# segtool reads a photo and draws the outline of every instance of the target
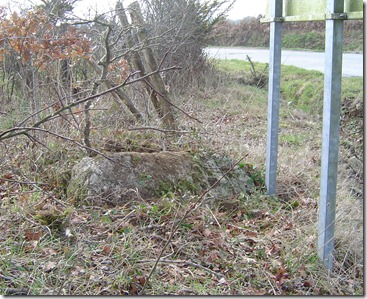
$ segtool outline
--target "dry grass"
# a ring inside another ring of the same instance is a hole
[[[182,115],[177,115],[181,129],[193,131],[170,142],[170,148],[198,150],[208,147],[237,159],[247,154],[248,167],[254,168],[253,180],[260,186],[250,194],[242,194],[235,198],[208,199],[183,222],[174,236],[154,274],[145,287],[145,293],[151,295],[359,295],[363,294],[363,218],[361,197],[351,190],[356,187],[350,178],[351,170],[348,164],[350,151],[342,146],[340,154],[341,165],[339,177],[334,271],[328,274],[317,259],[317,212],[320,169],[321,135],[320,115],[310,114],[295,106],[282,104],[279,158],[278,197],[268,197],[263,191],[266,144],[266,118],[267,90],[241,84],[236,79],[237,73],[224,75],[212,75],[199,90],[193,89],[190,95],[173,99],[186,111],[203,121],[202,125]],[[22,139],[16,139],[1,144],[0,223],[1,235],[0,294],[65,295],[112,295],[139,294],[162,248],[177,222],[196,198],[188,193],[184,196],[168,192],[158,199],[134,201],[122,206],[112,208],[104,207],[76,206],[63,192],[67,179],[67,171],[83,154],[79,149],[56,140],[46,139],[51,151],[28,144]],[[102,149],[103,140],[113,138],[121,142],[129,138],[160,145],[161,133],[149,131],[132,132],[125,130],[132,124],[127,120],[119,122],[117,115],[105,116],[101,113],[96,119],[93,143]],[[106,128],[110,121],[115,126],[113,130]],[[353,172],[356,179],[361,173]],[[342,135],[342,143],[347,135]]]

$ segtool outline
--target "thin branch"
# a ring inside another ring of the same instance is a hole
[[[42,112],[50,108],[59,102],[59,100],[58,100],[54,102],[42,109],[33,113],[26,118],[20,123],[19,122],[18,127],[22,126],[25,123],[30,119],[31,119]]]
[[[79,146],[83,148],[93,152],[100,155],[113,162],[115,162],[114,160],[101,152],[97,150],[84,145],[71,138],[64,136],[48,130],[40,128],[34,127],[22,127],[20,128],[12,128],[15,130],[20,130],[22,131],[18,133],[26,134],[30,131],[40,131],[48,134],[53,135],[64,140],[74,143]]]
[[[44,183],[30,182],[20,181],[18,180],[8,179],[1,177],[0,176],[0,181],[3,181],[15,183],[23,185],[33,185],[37,184],[39,185],[43,185],[47,186],[49,184]]]
[[[0,134],[0,141],[11,138],[16,137],[14,136],[24,135],[28,132],[38,127],[42,124],[47,122],[57,115],[59,115],[64,111],[90,100],[93,100],[112,92],[124,86],[130,85],[145,79],[157,73],[162,72],[173,70],[178,68],[175,66],[167,68],[160,70],[158,69],[146,75],[129,81],[132,77],[141,72],[139,71],[132,73],[126,78],[124,82],[118,85],[97,94],[88,97],[83,99],[81,99],[61,108],[55,112],[45,117],[31,126],[29,127],[14,127],[1,133]]]
[[[32,185],[33,186],[40,191],[44,193],[50,198],[59,204],[66,208],[67,206],[66,204],[61,201],[45,190],[38,186],[39,185],[45,185],[47,184],[39,183],[34,182]],[[27,179],[24,175],[23,177],[26,179]]]
[[[28,132],[24,134],[26,135],[25,136],[30,139],[30,141],[36,144],[38,143],[39,144],[51,151],[49,147],[45,144],[36,138],[37,137],[31,136]]]
[[[173,133],[184,134],[188,134],[192,132],[188,131],[182,131],[172,130],[168,130],[152,127],[137,127],[135,128],[130,128],[126,130],[131,131],[148,130],[153,130],[158,131],[164,133]]]
[[[218,220],[208,205],[207,208],[211,214],[215,221],[218,226],[218,227],[222,228],[222,227]]]

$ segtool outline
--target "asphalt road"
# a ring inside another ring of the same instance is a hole
[[[253,61],[265,63],[269,63],[269,49],[245,48],[235,47],[231,48],[221,47],[210,47],[205,50],[210,57],[221,59],[239,59],[246,60],[247,54]],[[325,53],[321,52],[296,51],[286,50],[282,50],[282,64],[287,65],[291,65],[310,70],[315,70],[324,72],[324,59]],[[350,77],[353,76],[363,76],[363,54],[356,54],[344,53],[343,58],[342,75]]]

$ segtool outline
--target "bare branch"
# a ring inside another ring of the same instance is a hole
[[[61,108],[55,112],[45,117],[31,126],[29,127],[14,127],[1,133],[0,134],[0,141],[2,141],[20,135],[24,135],[28,132],[53,119],[56,115],[60,115],[64,111],[90,100],[94,100],[102,96],[110,93],[115,91],[124,86],[130,85],[145,79],[157,73],[162,72],[173,70],[178,68],[175,66],[171,67],[159,70],[159,69],[144,76],[134,79],[130,79],[137,74],[141,72],[139,71],[130,74],[122,83],[104,91],[99,93],[79,100],[69,104]]]
[[[31,131],[38,131],[55,136],[62,139],[73,143],[83,148],[100,155],[113,162],[115,162],[114,160],[106,155],[95,149],[88,147],[73,139],[56,133],[49,130],[44,129],[36,127],[17,127],[11,129],[15,131],[21,131],[16,133],[15,133],[13,137],[19,135],[27,135]]]

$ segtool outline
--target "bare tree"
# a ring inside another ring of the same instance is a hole
[[[11,127],[7,127],[0,135],[3,140],[21,132],[29,137],[31,132],[43,132],[51,129],[54,134],[65,134],[58,121],[62,120],[65,126],[73,129],[69,132],[75,137],[75,128],[82,138],[85,148],[92,149],[91,135],[92,123],[91,112],[93,100],[104,95],[104,91],[109,91],[118,102],[122,103],[138,122],[146,119],[139,107],[140,98],[132,98],[127,86],[140,81],[165,129],[172,131],[176,130],[177,126],[173,111],[177,109],[184,112],[169,99],[170,95],[165,86],[164,80],[171,77],[167,73],[163,79],[162,71],[177,69],[177,65],[184,66],[186,73],[201,65],[197,63],[203,59],[202,49],[206,44],[206,36],[212,26],[220,19],[224,12],[220,10],[228,1],[210,1],[202,2],[190,0],[171,1],[167,0],[154,0],[144,1],[142,12],[137,2],[129,7],[130,23],[122,4],[118,2],[115,13],[98,15],[93,20],[83,20],[71,21],[66,16],[72,10],[76,0],[43,0],[43,5],[22,15],[14,14],[3,18],[0,25],[3,80],[3,89],[7,94],[7,98],[31,106],[29,114],[27,106]],[[84,112],[84,120],[74,113]],[[54,127],[48,127],[51,121],[58,122]],[[42,130],[23,130],[20,128],[37,128]],[[88,154],[94,153],[88,149]]]
[[[165,65],[178,65],[182,68],[182,72],[176,72],[167,74],[166,79],[167,83],[181,90],[185,90],[192,80],[197,80],[197,76],[205,69],[206,63],[206,58],[202,51],[208,44],[209,38],[209,34],[215,24],[223,18],[233,3],[233,0],[211,1],[183,0],[148,0],[141,3],[144,10],[144,16],[147,23],[148,35],[158,37],[151,42],[154,53],[158,60],[166,55]]]

